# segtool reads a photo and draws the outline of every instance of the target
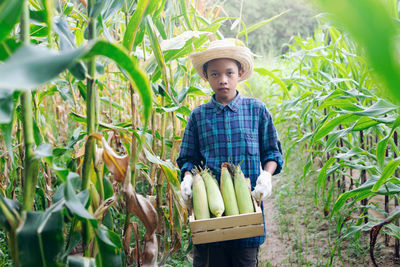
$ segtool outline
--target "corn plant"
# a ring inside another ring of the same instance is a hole
[[[294,36],[284,60],[280,62],[282,70],[271,71],[260,68],[257,73],[271,77],[272,85],[284,92],[288,89],[289,98],[283,94],[269,96],[277,101],[270,102],[278,115],[276,120],[284,140],[294,140],[287,145],[287,160],[293,146],[300,144],[306,160],[302,179],[307,179],[309,174],[316,171],[318,175],[315,185],[315,202],[322,207],[326,216],[330,216],[336,220],[337,224],[338,239],[332,251],[330,264],[337,248],[343,239],[351,237],[358,241],[363,230],[371,233],[370,252],[373,263],[376,263],[373,252],[378,233],[382,228],[385,233],[387,246],[389,237],[395,239],[395,255],[399,255],[399,239],[398,220],[400,216],[398,204],[399,183],[398,179],[399,153],[397,135],[399,120],[397,93],[397,81],[399,70],[396,62],[396,36],[398,27],[394,22],[398,18],[397,1],[386,1],[387,6],[383,7],[380,1],[368,2],[355,1],[347,2],[319,1],[323,8],[333,12],[333,18],[341,23],[336,29],[325,22],[314,33],[314,38],[304,39]],[[356,39],[351,39],[345,31],[347,28]],[[368,9],[368,15],[360,10]],[[390,202],[394,203],[395,209],[391,208]],[[388,11],[392,11],[392,22]],[[371,17],[377,18],[372,23]]]

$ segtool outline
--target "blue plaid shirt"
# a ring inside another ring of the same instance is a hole
[[[223,162],[230,162],[236,165],[242,161],[241,168],[245,176],[250,178],[252,189],[255,187],[257,179],[260,173],[260,167],[265,165],[266,162],[273,161],[277,162],[278,166],[274,174],[281,172],[283,162],[281,146],[271,116],[266,107],[262,102],[256,99],[242,97],[238,91],[236,96],[229,105],[224,105],[215,101],[215,94],[208,103],[196,107],[190,114],[182,141],[177,162],[181,170],[181,177],[184,176],[185,171],[190,171],[196,166],[206,167],[210,169],[218,180],[220,179],[220,167]],[[265,239],[265,234],[264,236],[221,242],[217,243],[224,246],[239,247],[256,247],[262,244]]]

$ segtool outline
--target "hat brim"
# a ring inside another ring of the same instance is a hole
[[[236,60],[241,64],[242,74],[238,81],[246,80],[251,76],[253,69],[253,56],[250,50],[246,47],[225,47],[223,48],[220,47],[216,48],[211,48],[204,51],[194,53],[189,56],[193,64],[193,66],[197,72],[203,79],[208,80],[203,71],[203,65],[209,61],[220,58],[227,58],[231,59]]]

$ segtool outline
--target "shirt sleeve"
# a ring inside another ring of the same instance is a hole
[[[264,106],[261,112],[261,116],[259,129],[260,147],[260,153],[262,166],[265,166],[266,162],[271,161],[275,161],[278,165],[273,175],[280,173],[282,169],[283,163],[281,144],[277,134],[277,132],[272,120],[272,118],[265,106]]]
[[[189,117],[181,143],[179,155],[177,159],[177,163],[181,171],[181,179],[183,179],[185,171],[190,171],[196,166],[201,165],[202,159],[200,154],[198,133],[197,124],[194,116],[192,111]]]

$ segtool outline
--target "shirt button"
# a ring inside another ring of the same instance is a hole
[[[228,138],[228,142],[230,142],[230,138]]]
[[[229,123],[229,120],[227,120],[226,123]]]
[[[229,163],[231,161],[231,157],[229,157],[228,159]]]

